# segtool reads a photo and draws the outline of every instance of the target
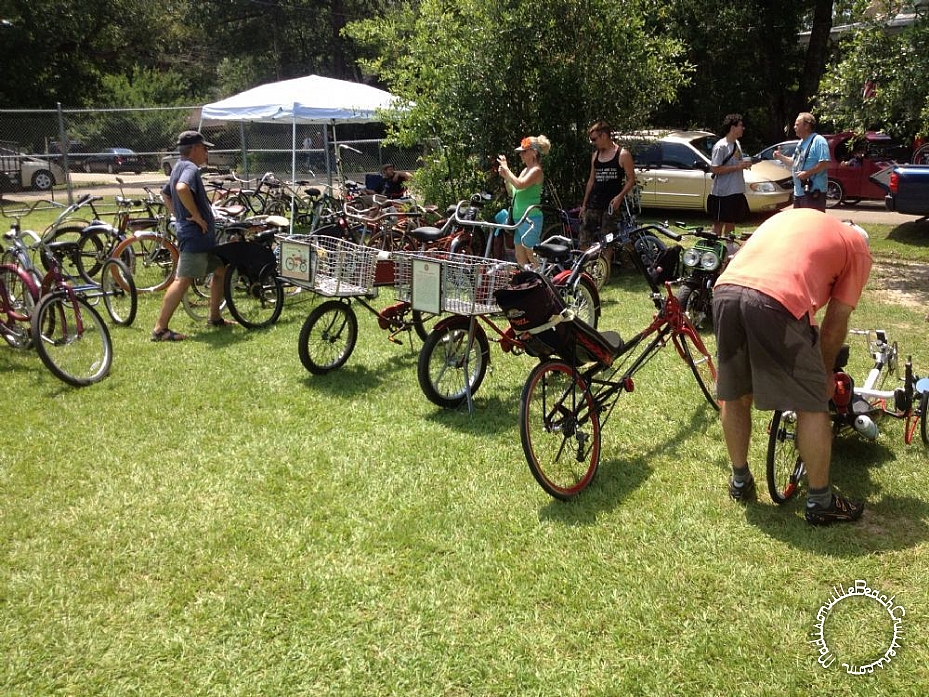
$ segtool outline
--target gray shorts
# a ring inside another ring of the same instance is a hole
[[[224,262],[217,256],[211,252],[180,252],[179,257],[177,271],[177,278],[202,278],[219,267],[224,266]]]
[[[816,412],[828,412],[828,401],[826,397],[827,373],[822,360],[818,329],[810,324],[808,315],[796,320],[777,300],[755,290],[732,285],[723,285],[714,289],[713,308],[718,354],[717,394],[720,400],[733,400],[749,394],[753,394],[755,405],[762,410],[786,410]]]

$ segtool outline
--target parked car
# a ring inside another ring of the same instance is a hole
[[[774,151],[779,149],[784,156],[792,157],[800,140],[795,139],[793,140],[786,140],[763,149],[752,158],[757,161],[770,161],[778,165],[785,166],[778,160],[774,159]]]
[[[235,159],[234,153],[214,150],[209,150],[208,161],[207,167],[219,173],[228,173],[234,169]],[[176,152],[166,154],[161,160],[161,167],[165,175],[170,176],[172,170],[174,165],[179,159],[179,154]]]
[[[711,156],[713,146],[719,137],[708,131],[678,131],[664,132],[648,131],[618,136],[617,140],[630,149],[633,154],[643,207],[676,209],[707,210],[707,199],[711,191]],[[745,170],[746,195],[751,213],[773,212],[787,205],[792,197],[792,183],[790,175],[781,165],[770,162],[757,162],[751,169]]]
[[[143,169],[142,159],[132,150],[125,148],[111,147],[113,148],[105,148],[100,151],[84,157],[82,167],[85,172],[106,172],[112,174],[120,172],[127,172],[140,173]]]
[[[18,151],[15,147],[0,147],[0,190],[9,191],[21,188],[30,188],[41,191],[48,191],[56,184],[64,182],[65,178],[64,171],[55,163],[37,156],[28,155]]]
[[[828,172],[827,207],[833,207],[847,203],[852,205],[863,199],[874,200],[883,200],[887,191],[871,181],[870,177],[897,162],[906,163],[910,156],[910,148],[895,141],[885,134],[870,131],[861,136],[849,131],[837,134],[824,136],[829,144],[832,161]]]
[[[82,142],[72,140],[68,142],[68,165],[70,170],[77,170],[83,167],[84,160],[87,156],[89,152]],[[58,141],[51,141],[48,145],[48,150],[51,160],[63,167],[63,149],[61,145]]]

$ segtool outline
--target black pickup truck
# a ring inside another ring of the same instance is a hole
[[[929,165],[899,164],[885,169],[870,178],[886,190],[885,203],[887,210],[905,214],[917,215],[925,217],[929,216]]]

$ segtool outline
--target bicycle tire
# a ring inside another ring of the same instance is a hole
[[[329,300],[314,308],[305,321],[301,329],[298,341],[298,354],[303,365],[311,374],[322,375],[341,368],[352,354],[357,341],[358,325],[356,316],[349,303],[337,300]]]
[[[923,145],[914,152],[910,162],[913,164],[929,165],[929,143]]]
[[[425,342],[431,331],[428,327],[429,323],[436,319],[439,315],[432,313],[424,312],[417,310],[412,310],[411,314],[412,318],[411,322],[416,333],[423,342]]]
[[[39,290],[32,277],[27,271],[13,264],[0,264],[0,334],[11,347],[18,349],[27,349],[32,345],[31,322],[39,296]]]
[[[929,427],[927,427],[927,412],[929,412],[929,392],[924,392],[921,397],[919,405],[920,413],[919,419],[920,423],[920,433],[922,440],[925,445],[929,445]]]
[[[598,291],[602,290],[603,287],[607,285],[611,274],[611,262],[605,252],[601,252],[597,257],[585,264],[584,271],[591,277],[595,284]]]
[[[117,324],[123,326],[129,326],[133,323],[137,313],[138,301],[137,291],[132,274],[124,262],[115,258],[105,260],[101,268],[101,279],[100,286],[103,293],[104,305],[111,319]]]
[[[660,254],[666,250],[666,245],[657,236],[650,234],[640,234],[633,242],[633,248],[648,269],[652,269],[658,261]]]
[[[805,473],[805,465],[800,457],[797,445],[796,416],[794,412],[774,411],[768,428],[769,437],[766,460],[766,476],[769,493],[775,503],[782,505],[797,495],[802,477]]]
[[[100,314],[83,299],[79,297],[70,298],[62,293],[53,293],[41,299],[32,318],[33,342],[42,361],[51,372],[62,381],[73,386],[82,387],[99,382],[107,376],[111,368],[113,353],[112,343],[109,332]]]
[[[381,230],[372,234],[365,242],[365,246],[375,248],[384,251],[392,251],[411,250],[416,248],[417,244],[416,240],[406,233],[398,230],[389,230],[385,231]]]
[[[252,329],[267,327],[278,320],[283,309],[284,297],[283,285],[276,275],[275,265],[268,264],[256,274],[241,273],[239,269],[231,267],[227,270],[224,281],[225,285],[224,294],[227,306],[231,314],[242,326]]]
[[[687,332],[673,334],[673,340],[680,356],[689,367],[704,397],[713,409],[719,412],[719,405],[716,396],[716,386],[717,372],[711,355],[694,330],[693,336]]]
[[[537,483],[552,497],[561,500],[570,500],[586,489],[594,479],[599,466],[601,443],[601,428],[598,407],[586,383],[572,366],[556,359],[538,363],[529,374],[520,398],[519,420],[521,444],[530,470]]]
[[[114,248],[112,256],[122,260],[128,267],[133,276],[138,292],[145,293],[163,290],[169,285],[176,275],[179,253],[176,246],[165,236],[155,232],[140,232],[126,238]]]
[[[210,289],[212,282],[213,274],[211,272],[207,276],[195,279],[182,298],[182,304],[185,311],[192,320],[199,322],[206,322],[210,317]],[[226,307],[226,301],[224,296],[220,303],[220,312],[224,311]]]
[[[574,289],[569,288],[562,283],[554,283],[555,287],[569,309],[573,310],[576,316],[594,328],[598,325],[601,309],[598,292],[594,281],[586,275],[581,275],[578,279]]]
[[[712,300],[709,292],[703,288],[684,283],[676,296],[681,309],[696,329],[703,329],[706,321],[712,317]]]
[[[470,318],[462,317],[457,320],[446,323],[435,329],[427,336],[419,355],[417,366],[418,381],[424,394],[434,405],[453,410],[467,401],[469,391],[472,398],[480,387],[486,374],[489,357],[489,343],[484,331],[480,326],[476,328],[469,348]],[[467,359],[468,372],[465,371],[465,359]]]

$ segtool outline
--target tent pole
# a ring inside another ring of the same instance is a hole
[[[296,180],[296,146],[297,142],[296,137],[297,132],[296,121],[296,104],[294,106],[292,121],[292,176],[291,181],[290,222],[289,233],[293,234],[294,228],[295,210],[296,206],[295,202]]]

